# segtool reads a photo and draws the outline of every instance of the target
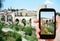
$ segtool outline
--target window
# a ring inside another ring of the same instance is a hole
[[[25,16],[28,16],[27,12]]]
[[[2,15],[1,20],[4,21],[5,21],[5,17],[6,16]]]
[[[46,25],[48,22],[48,20],[46,20]]]
[[[17,13],[15,13],[15,18],[17,15]]]
[[[14,20],[18,23],[19,23],[19,19]]]
[[[51,20],[48,21],[51,22]]]
[[[21,11],[20,16],[22,16],[22,12]]]
[[[17,11],[15,14],[15,17],[20,16],[20,15]]]
[[[52,22],[55,22],[53,20],[52,18]]]
[[[7,22],[12,22],[12,16],[11,15],[7,15]]]

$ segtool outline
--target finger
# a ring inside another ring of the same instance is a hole
[[[32,22],[37,23],[40,21],[36,19]]]
[[[36,35],[37,39],[40,39],[40,37],[39,33],[36,32]]]
[[[39,23],[37,23],[36,28],[36,35],[38,39],[40,39],[40,35],[39,34],[40,30],[39,27]]]
[[[52,39],[46,39],[46,41],[55,41]]]
[[[45,41],[45,39],[38,39],[38,41]]]
[[[58,15],[56,15],[56,22],[58,22]]]
[[[39,23],[37,23],[36,26],[36,32],[40,33],[38,32],[40,32]]]
[[[56,30],[60,25],[60,19],[58,15],[56,15]]]
[[[39,23],[37,23],[36,28],[36,34],[38,41],[45,41],[45,39],[40,39],[40,35],[39,34],[40,30],[39,27]]]
[[[59,23],[60,23],[60,19],[58,15],[56,15],[56,22]]]
[[[56,30],[58,26],[58,15],[56,15]]]
[[[39,34],[40,31],[39,26],[39,22],[38,24],[39,20],[35,19],[34,22],[35,24],[36,22],[36,36],[39,40],[40,39],[40,35]]]

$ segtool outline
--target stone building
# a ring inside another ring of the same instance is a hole
[[[9,23],[16,22],[16,20],[18,20],[20,25],[21,23],[23,26],[22,22],[22,19],[26,19],[26,24],[28,25],[29,24],[29,20],[31,20],[31,26],[34,26],[34,22],[33,24],[34,19],[38,18],[37,17],[37,11],[24,9],[19,9],[21,10],[15,11],[13,12],[9,10],[5,10],[0,12],[0,19],[1,21],[5,21],[5,23]],[[4,19],[5,20],[1,20],[2,16],[5,16],[3,17]]]

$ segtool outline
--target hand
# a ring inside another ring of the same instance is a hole
[[[38,21],[39,23],[39,20],[34,20],[34,23],[37,23],[36,30],[36,35],[38,39],[38,41],[56,41],[53,39],[45,39],[47,40],[43,39],[40,39],[39,31],[40,32]],[[57,14],[56,16],[56,29],[58,29],[60,22],[59,16]],[[56,34],[57,34],[57,33],[56,32]]]

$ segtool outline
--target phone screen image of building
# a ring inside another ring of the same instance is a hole
[[[41,12],[41,34],[49,34],[47,35],[52,34],[54,34],[54,21],[55,23],[54,16],[54,12]]]

